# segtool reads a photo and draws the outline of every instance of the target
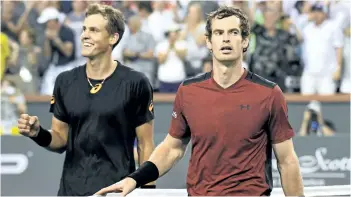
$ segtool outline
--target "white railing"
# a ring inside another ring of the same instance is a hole
[[[305,194],[306,197],[313,197],[340,196],[351,196],[351,186],[349,185],[338,185],[336,186],[322,186],[306,187],[304,188]],[[134,197],[138,196],[149,197],[158,197],[162,196],[167,197],[169,196],[174,197],[187,197],[187,193],[185,189],[136,189],[126,197]],[[272,192],[271,197],[285,196],[284,195],[282,188],[274,188]],[[112,193],[107,195],[108,196],[120,196],[120,194],[116,193]]]

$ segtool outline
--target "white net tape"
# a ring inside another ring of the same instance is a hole
[[[351,186],[349,185],[338,185],[336,186],[326,186],[306,187],[304,188],[305,194],[306,197],[314,197],[341,196],[351,196]],[[169,196],[176,197],[187,197],[187,193],[185,189],[136,189],[126,197],[134,197],[138,196],[149,197]],[[284,196],[284,194],[282,188],[274,188],[272,192],[271,197],[278,197]],[[120,194],[116,193],[112,193],[107,195],[108,196],[120,196]]]

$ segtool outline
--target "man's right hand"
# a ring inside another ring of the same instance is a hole
[[[104,188],[100,190],[96,193],[93,195],[101,195],[99,196],[105,195],[109,193],[122,193],[120,194],[124,197],[131,192],[136,188],[136,181],[133,179],[129,177],[126,178],[114,184]]]
[[[20,134],[21,134],[28,137],[36,137],[38,134],[40,129],[40,125],[39,120],[37,116],[30,116],[27,114],[21,114],[20,118],[18,120],[18,126]]]

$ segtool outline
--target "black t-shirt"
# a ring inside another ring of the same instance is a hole
[[[64,25],[62,25],[59,31],[58,35],[62,42],[68,42],[72,43],[73,47],[73,50],[71,56],[67,57],[61,51],[58,46],[55,45],[53,41],[50,41],[50,44],[52,52],[51,60],[53,64],[57,66],[64,65],[71,62],[75,60],[75,53],[76,47],[74,38],[75,38],[73,30],[68,27]]]
[[[152,87],[144,75],[119,63],[113,74],[105,80],[102,87],[98,93],[94,94],[90,93],[91,86],[89,84],[86,77],[86,65],[78,67],[66,72],[61,73],[56,80],[52,102],[50,110],[56,118],[69,124],[69,132],[63,171],[58,196],[85,196],[93,194],[102,188],[117,182],[135,170],[135,163],[133,155],[133,147],[136,134],[135,128],[153,119],[154,117],[152,105],[153,92]],[[90,80],[94,85],[98,81]]]

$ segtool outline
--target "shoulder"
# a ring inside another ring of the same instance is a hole
[[[252,83],[257,85],[263,88],[265,88],[274,89],[277,84],[264,78],[261,76],[254,73],[250,71],[248,71],[247,76],[246,75],[245,79]]]
[[[142,73],[133,69],[122,64],[119,64],[121,73],[120,74],[124,76],[124,81],[125,81],[130,85],[142,85],[142,86],[146,85],[146,86],[150,84],[148,78]]]
[[[61,27],[60,32],[61,35],[70,35],[74,34],[73,30],[69,27],[63,24]]]
[[[200,74],[196,76],[189,78],[183,81],[182,86],[190,86],[188,85],[199,83],[207,80],[211,78],[211,72],[207,72],[207,73]]]
[[[84,66],[79,66],[67,71],[62,72],[57,76],[56,81],[56,85],[59,86],[69,86],[71,84],[78,78],[79,74],[85,71],[85,66],[83,65]]]

